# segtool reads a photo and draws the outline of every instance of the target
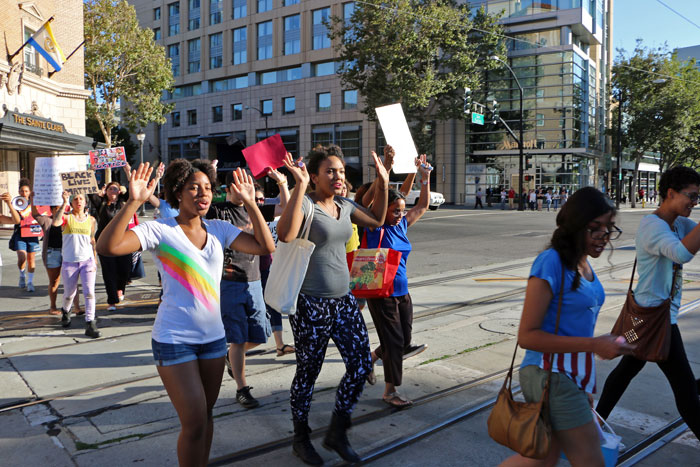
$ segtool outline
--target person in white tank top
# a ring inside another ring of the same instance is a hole
[[[69,199],[72,210],[70,214],[54,217],[53,225],[62,227],[63,242],[62,253],[63,258],[62,269],[64,292],[61,323],[64,328],[68,328],[71,323],[71,307],[77,290],[79,277],[82,282],[85,301],[85,318],[86,322],[85,335],[92,338],[100,337],[100,333],[96,326],[95,313],[95,283],[96,279],[95,240],[96,222],[94,218],[85,212],[86,201],[84,194],[72,195],[64,191],[63,195],[64,203]]]

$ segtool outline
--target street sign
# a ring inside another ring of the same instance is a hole
[[[471,121],[473,124],[484,125],[484,114],[477,113],[472,111],[471,116]]]

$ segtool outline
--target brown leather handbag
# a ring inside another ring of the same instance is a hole
[[[516,342],[510,368],[487,422],[489,436],[495,441],[528,458],[541,459],[546,457],[550,449],[552,432],[546,406],[548,402],[552,366],[550,366],[546,383],[539,402],[526,402],[514,401],[512,393],[512,382],[513,368],[518,346]],[[565,268],[562,264],[562,278],[555,329],[555,335],[558,331],[564,290]]]
[[[667,360],[670,350],[671,331],[670,314],[670,307],[676,286],[676,277],[680,267],[674,264],[674,270],[672,280],[671,292],[668,298],[658,306],[650,307],[642,307],[635,301],[632,286],[637,263],[636,257],[635,259],[626,300],[618,318],[610,332],[614,335],[624,336],[628,343],[637,345],[632,355],[637,359],[654,362]]]

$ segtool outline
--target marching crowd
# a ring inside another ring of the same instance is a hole
[[[207,160],[173,160],[167,168],[142,165],[128,172],[128,189],[113,181],[98,195],[63,195],[63,204],[41,214],[32,204],[20,212],[14,209],[7,193],[0,196],[12,213],[0,219],[17,226],[9,245],[18,255],[20,286],[32,293],[36,251],[41,250],[49,278],[50,312],[61,315],[61,326],[71,326],[72,306],[85,315],[85,335],[99,338],[95,312],[95,279],[99,257],[109,310],[116,310],[131,277],[139,277],[140,252],[151,251],[163,287],[152,333],[154,363],[182,425],[176,448],[180,465],[207,465],[213,433],[213,411],[226,367],[237,384],[237,401],[248,409],[259,406],[245,378],[245,353],[274,335],[277,355],[295,354],[297,366],[289,394],[294,432],[293,453],[312,466],[324,463],[311,441],[308,420],[315,382],[321,370],[329,341],[333,340],[347,369],[338,386],[333,413],[323,445],[353,464],[361,460],[347,439],[351,416],[366,383],[375,384],[374,362],[383,360],[385,389],[382,400],[396,409],[413,405],[401,392],[403,360],[426,349],[411,340],[413,309],[407,281],[407,260],[412,248],[406,231],[428,210],[431,167],[423,155],[416,160],[417,174],[409,174],[401,190],[388,189],[394,154],[387,146],[383,162],[373,151],[376,179],[358,188],[354,200],[349,199],[342,150],[333,145],[312,149],[305,161],[287,154],[283,165],[296,184],[290,193],[285,175],[274,169],[267,173],[279,186],[279,197],[268,198],[247,172],[240,169],[227,173],[225,202],[212,202],[217,183],[215,167]],[[616,209],[605,195],[591,186],[563,196],[549,246],[537,256],[530,272],[517,341],[526,351],[519,374],[525,401],[542,405],[541,421],[551,427],[551,436],[539,443],[537,452],[523,448],[510,433],[515,423],[499,424],[505,415],[498,402],[488,422],[491,437],[519,452],[501,465],[555,465],[562,450],[573,465],[603,466],[596,416],[606,419],[629,384],[647,361],[656,361],[671,385],[678,410],[696,437],[700,437],[700,389],[687,360],[677,321],[683,283],[682,268],[700,249],[700,227],[688,217],[698,201],[700,175],[693,169],[678,166],[663,173],[659,183],[660,207],[644,219],[636,239],[638,282],[630,291],[614,333],[593,337],[596,322],[606,292],[588,259],[597,257],[623,232],[615,225]],[[352,294],[350,264],[356,248],[393,250],[401,254],[390,287],[363,300]],[[277,249],[268,222],[277,216],[277,240],[288,245],[302,238],[313,244],[304,267],[288,276],[300,285],[291,310],[275,310],[265,303],[287,285],[268,281],[287,259],[270,255]],[[624,356],[606,381],[595,414],[591,394],[596,393],[595,354],[604,360]],[[366,303],[377,331],[380,346],[372,350],[361,310]],[[24,236],[20,223],[32,213],[44,236],[42,249],[37,236]],[[146,222],[138,221],[138,210],[146,201],[159,208],[160,218]],[[422,192],[415,206],[407,210],[404,190],[410,188],[418,176]],[[283,343],[280,311],[287,312],[295,344]],[[78,278],[84,287],[84,312],[77,307]],[[65,293],[59,310],[55,302],[61,276]],[[23,180],[19,194],[31,200],[31,187]],[[506,380],[501,391],[506,400],[511,390]],[[514,199],[503,189],[500,203]],[[162,197],[153,194],[162,180]],[[89,200],[94,216],[86,211]]]

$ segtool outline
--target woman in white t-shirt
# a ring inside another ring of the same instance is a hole
[[[152,194],[156,185],[155,180],[149,181],[153,168],[143,163],[130,176],[129,199],[104,230],[97,243],[98,254],[109,256],[127,255],[139,250],[150,250],[162,278],[163,294],[152,332],[152,346],[158,372],[180,419],[181,427],[177,451],[180,465],[207,465],[213,433],[212,410],[218,396],[223,373],[226,350],[225,334],[220,312],[219,286],[223,265],[224,247],[255,255],[265,255],[274,251],[274,242],[266,223],[256,204],[252,178],[239,169],[234,174],[234,189],[243,201],[253,225],[254,234],[247,234],[225,221],[204,219],[212,201],[212,188],[216,181],[216,174],[210,161],[176,159],[168,166],[163,181],[166,201],[174,208],[179,209],[178,217],[150,221],[127,230],[128,223],[138,209]]]

